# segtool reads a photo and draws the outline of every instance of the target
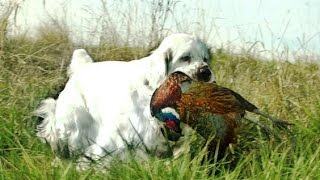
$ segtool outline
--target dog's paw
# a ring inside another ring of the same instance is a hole
[[[90,168],[91,160],[89,160],[89,159],[85,157],[82,157],[77,160],[76,170],[79,171],[79,172],[88,170]]]
[[[60,158],[59,157],[55,157],[55,159],[51,162],[51,166],[56,168],[57,167],[62,165],[62,162]]]

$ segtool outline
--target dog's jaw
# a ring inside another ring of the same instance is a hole
[[[196,81],[200,81],[204,82],[211,83],[215,81],[215,76],[214,74],[207,64],[205,63],[194,62],[187,67],[180,67],[176,68],[175,72],[178,71],[180,71],[184,73],[188,76],[193,80]],[[206,68],[207,73],[206,74],[207,77],[204,77],[202,76],[198,74],[202,72],[199,70],[204,68]]]

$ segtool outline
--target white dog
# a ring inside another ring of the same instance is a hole
[[[176,34],[166,37],[158,48],[149,56],[141,59],[128,62],[110,61],[93,63],[92,59],[85,50],[81,49],[74,51],[69,70],[69,79],[64,89],[56,100],[50,98],[43,100],[35,114],[43,119],[42,123],[37,127],[38,133],[36,134],[50,144],[53,150],[58,151],[67,146],[70,152],[81,152],[89,160],[97,160],[110,154],[119,154],[131,147],[145,151],[152,151],[159,153],[166,151],[165,139],[161,132],[158,122],[150,113],[150,100],[152,95],[155,90],[165,79],[168,74],[177,71],[183,72],[193,79],[208,82],[214,81],[214,76],[208,65],[210,58],[209,51],[206,45],[196,37],[185,34]]]

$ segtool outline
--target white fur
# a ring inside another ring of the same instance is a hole
[[[79,71],[82,67],[84,65],[88,63],[93,63],[93,61],[92,59],[87,53],[84,49],[78,49],[73,52],[72,60],[68,70],[68,75],[70,76],[74,73],[76,73],[73,71]],[[74,59],[76,60],[73,60]]]
[[[160,111],[163,113],[170,113],[174,115],[177,119],[180,119],[180,117],[178,113],[177,114],[176,110],[170,107],[165,107],[167,108],[164,108]]]
[[[164,39],[160,46],[149,56],[141,59],[128,62],[110,61],[93,63],[91,57],[82,49],[74,51],[69,69],[69,79],[64,89],[60,94],[57,100],[50,98],[43,101],[41,105],[36,111],[36,115],[44,118],[43,122],[38,127],[38,136],[48,142],[51,146],[53,150],[57,150],[59,146],[67,145],[71,152],[79,151],[92,159],[97,160],[111,153],[116,155],[128,148],[127,143],[131,144],[141,151],[149,150],[161,154],[167,150],[166,142],[160,130],[158,122],[155,118],[151,116],[149,104],[153,91],[166,79],[166,67],[168,67],[167,72],[170,73],[177,71],[182,71],[197,81],[197,73],[199,68],[208,65],[202,60],[209,57],[208,50],[204,43],[195,37],[184,34],[174,34]],[[192,56],[190,62],[182,62],[180,58],[186,55]],[[213,73],[209,82],[214,81]],[[165,58],[169,59],[167,66]]]

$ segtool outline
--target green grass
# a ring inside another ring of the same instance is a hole
[[[284,132],[278,131],[283,138],[282,142],[277,142],[262,135],[258,128],[244,122],[237,145],[233,154],[229,153],[228,158],[215,163],[201,162],[206,150],[197,150],[196,157],[192,158],[187,154],[176,160],[152,158],[148,161],[140,162],[133,160],[126,162],[115,162],[106,173],[97,172],[93,170],[79,173],[75,169],[74,160],[63,160],[56,168],[50,164],[55,158],[48,145],[41,143],[35,135],[35,127],[36,121],[32,116],[32,112],[41,100],[48,95],[54,92],[57,87],[65,82],[66,78],[65,72],[73,49],[72,43],[62,34],[46,34],[36,41],[22,37],[7,40],[2,45],[0,51],[0,179],[158,179],[320,179],[320,92],[320,68],[319,64],[300,61],[293,64],[288,62],[272,61],[261,61],[249,55],[234,56],[227,52],[219,51],[215,54],[213,61],[213,68],[217,77],[217,82],[238,92],[265,111],[294,123],[291,137]],[[127,47],[120,48],[99,46],[88,48],[90,53],[97,59],[122,59],[127,60],[131,57],[141,57],[145,50]]]

